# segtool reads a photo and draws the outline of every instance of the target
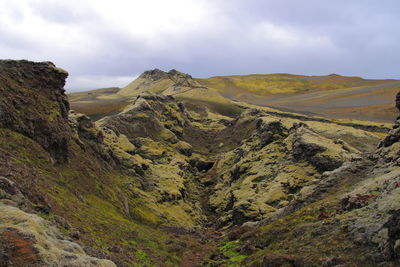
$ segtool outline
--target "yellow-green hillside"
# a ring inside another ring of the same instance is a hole
[[[210,88],[217,90],[222,93],[233,93],[237,94],[250,92],[259,95],[269,95],[286,94],[301,93],[315,91],[321,91],[359,87],[370,85],[377,85],[386,83],[389,80],[369,80],[358,77],[350,77],[333,74],[325,76],[310,76],[287,74],[253,74],[250,75],[218,76],[204,79],[195,79],[200,83]]]
[[[217,91],[228,98],[254,104],[273,107],[285,110],[317,115],[334,118],[347,118],[388,122],[393,121],[396,115],[393,102],[394,97],[400,89],[400,80],[379,80],[365,79],[358,77],[350,77],[333,74],[325,76],[309,76],[285,74],[267,74],[264,75],[222,76],[205,79],[196,79],[198,82],[211,89]]]
[[[184,103],[188,109],[195,111],[202,118],[209,111],[231,117],[238,115],[240,108],[233,104],[232,101],[222,96],[214,90],[210,90],[196,81],[189,75],[173,70],[166,72],[156,69],[154,70],[146,71],[125,87],[121,89],[115,88],[100,89],[91,91],[74,93],[69,94],[69,100],[71,103],[71,108],[76,111],[88,115],[95,120],[99,119],[105,116],[115,114],[122,111],[127,105],[135,100],[138,95],[145,94],[158,94],[175,97]]]

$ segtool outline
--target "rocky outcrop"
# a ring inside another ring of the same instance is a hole
[[[357,149],[353,148],[341,140],[333,140],[324,137],[314,132],[305,125],[303,125],[295,130],[295,137],[293,141],[292,150],[294,159],[299,160],[306,160],[320,172],[331,171],[340,167],[344,162],[356,157],[355,153],[358,153]]]
[[[165,72],[158,69],[153,69],[155,70],[149,70],[142,73],[139,77],[142,78],[146,79],[150,79],[153,81],[155,81],[163,79],[168,79],[172,80],[175,84],[175,86],[185,86],[189,87],[194,86],[200,86],[198,83],[193,80],[192,76],[188,75],[190,74],[185,74],[174,69],[170,70],[169,72]]]
[[[190,76],[190,75],[182,73],[174,69],[167,72],[162,71],[158,69],[153,69],[155,70],[150,70],[143,73],[135,80],[127,86],[119,91],[117,95],[126,96],[136,96],[145,93],[154,93],[168,95],[173,95],[185,91],[197,88],[205,88],[201,85]]]
[[[152,69],[154,70],[149,70],[142,73],[139,77],[145,78],[149,78],[153,80],[154,81],[169,77],[168,73],[158,69]]]
[[[399,142],[400,140],[400,118],[398,118],[395,122],[392,129],[388,134],[380,143],[378,146],[378,148],[387,147],[389,147],[397,142]]]
[[[59,162],[65,162],[68,157],[68,140],[70,136],[70,129],[68,123],[68,117],[69,105],[63,87],[68,73],[49,62],[36,63],[22,60],[21,61],[3,60],[0,63],[0,127],[7,128],[20,133],[34,140],[50,153],[55,160]]]
[[[256,121],[256,128],[249,137],[243,139],[238,147],[220,156],[220,160],[215,183],[214,191],[210,197],[210,205],[219,216],[219,224],[224,225],[241,225],[247,222],[259,221],[272,216],[281,210],[291,205],[300,197],[303,189],[320,179],[325,171],[334,170],[350,159],[358,158],[360,152],[345,141],[335,141],[327,137],[323,124],[318,126],[314,124],[312,128],[306,124],[295,121],[283,121],[265,113],[250,110],[243,113],[241,117],[231,127],[237,130],[244,121]],[[347,135],[352,135],[351,128],[343,128]]]

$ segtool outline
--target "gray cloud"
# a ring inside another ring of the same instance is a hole
[[[298,1],[294,0],[186,0],[154,1],[102,0],[72,0],[66,1],[40,0],[22,0],[18,1],[0,0],[0,58],[25,58],[33,60],[50,60],[71,72],[67,87],[71,89],[97,88],[101,82],[106,86],[124,86],[127,81],[147,69],[154,68],[168,69],[175,68],[198,77],[233,74],[288,72],[300,74],[322,74],[337,73],[345,75],[357,75],[369,78],[400,78],[398,74],[400,38],[400,2],[388,0],[321,1],[317,0]]]

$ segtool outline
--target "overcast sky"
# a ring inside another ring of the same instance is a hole
[[[344,75],[355,75],[370,78],[400,78],[400,0],[394,0],[226,0],[0,0],[0,58],[15,59],[27,59],[37,61],[51,61],[71,73],[66,86],[69,91],[114,86],[124,86],[145,70],[156,68],[167,70],[174,68],[197,77],[206,77],[220,75],[261,73],[290,73],[312,75],[336,73]]]

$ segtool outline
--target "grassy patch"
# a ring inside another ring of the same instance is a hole
[[[241,245],[240,244],[239,240],[234,240],[236,241],[230,241],[218,247],[219,250],[227,257],[229,257],[230,258],[226,260],[226,264],[228,264],[228,266],[241,266],[238,264],[248,256],[240,254],[237,250],[237,247]]]

